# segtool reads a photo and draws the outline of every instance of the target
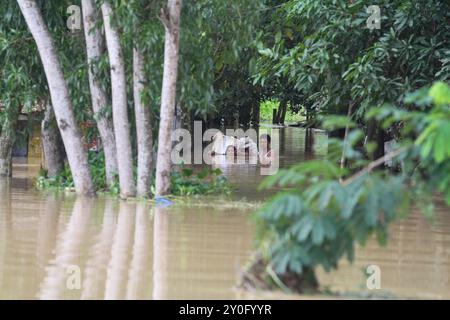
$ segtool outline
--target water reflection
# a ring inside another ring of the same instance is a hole
[[[138,203],[136,210],[136,218],[134,238],[134,242],[131,261],[129,270],[127,291],[126,296],[127,299],[139,299],[148,296],[149,292],[148,289],[151,284],[150,272],[152,255],[151,240],[152,225],[150,219],[148,208],[144,203]]]
[[[77,266],[81,268],[81,261],[82,251],[85,247],[83,243],[88,241],[88,233],[87,235],[88,222],[91,216],[93,200],[82,197],[78,197],[75,202],[71,216],[68,222],[59,235],[54,258],[50,262],[46,269],[46,274],[42,282],[41,289],[38,295],[39,299],[58,299],[63,297],[62,294],[67,290],[68,271],[70,266]]]
[[[119,204],[120,209],[116,228],[111,249],[111,256],[108,264],[105,291],[105,299],[121,299],[125,298],[125,295],[127,283],[128,270],[131,252],[134,228],[135,212],[135,205],[122,202]]]
[[[234,288],[240,273],[252,251],[254,228],[248,218],[252,209],[215,199],[205,198],[167,208],[154,208],[143,202],[122,202],[107,198],[92,199],[78,198],[63,194],[44,195],[33,190],[31,180],[24,178],[25,167],[18,167],[19,177],[11,180],[0,179],[0,299],[52,299],[230,299],[247,297]],[[416,211],[409,218],[393,225],[388,247],[382,248],[370,241],[366,247],[357,250],[355,263],[351,265],[343,261],[339,271],[328,274],[321,272],[319,276],[322,284],[334,290],[351,291],[365,290],[364,268],[371,264],[380,265],[382,273],[382,289],[404,297],[437,298],[450,298],[450,221],[447,207],[438,203],[435,222],[432,226]],[[320,156],[326,153],[326,137],[319,132],[289,129],[280,134],[283,144],[280,148],[280,166],[286,166],[313,156]],[[225,173],[239,189],[235,197],[263,201],[268,194],[255,192],[256,186],[262,178],[252,168],[236,165]],[[79,266],[82,286],[74,289],[67,287],[69,266]]]
[[[153,245],[153,286],[152,295],[153,299],[157,300],[168,299],[168,271],[169,261],[168,257],[169,239],[169,232],[168,209],[157,207],[154,210],[154,222]]]
[[[115,228],[116,230],[117,219],[115,211],[115,203],[109,199],[105,199],[104,204],[103,216],[101,220],[101,227],[97,234],[94,238],[93,243],[90,247],[85,269],[81,295],[81,299],[94,299],[102,297],[105,290],[105,285],[107,277],[107,266],[111,256],[111,251]]]
[[[251,248],[253,229],[248,223],[245,210],[225,209],[218,214],[212,212],[215,207],[206,207],[202,204],[167,208],[153,208],[145,203],[130,203],[107,199],[74,198],[51,194],[44,197],[36,197],[29,208],[24,202],[12,208],[9,194],[14,198],[14,189],[2,187],[1,207],[0,284],[0,298],[79,299],[152,299],[185,298],[194,299],[207,297],[216,298],[231,298],[235,296],[234,284]],[[80,288],[73,288],[68,283],[73,275],[70,271],[74,266],[80,269]],[[18,246],[19,237],[27,246]]]

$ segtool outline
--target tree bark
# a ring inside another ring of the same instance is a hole
[[[285,119],[287,111],[288,105],[288,101],[285,100],[283,104],[283,107],[280,119],[280,124],[283,125],[285,124]]]
[[[48,177],[54,177],[58,175],[64,168],[64,163],[65,155],[64,146],[59,132],[57,126],[53,109],[51,104],[47,104],[46,109],[44,113],[44,118],[41,124],[41,133],[44,155]]]
[[[12,177],[12,149],[14,142],[14,131],[15,123],[12,123],[8,120],[6,120],[2,127],[0,138],[0,177]]]
[[[164,68],[161,101],[160,121],[158,141],[158,150],[156,176],[156,195],[161,196],[169,193],[170,189],[171,157],[171,137],[176,97],[176,88],[178,68],[179,52],[180,18],[181,12],[182,0],[168,0],[167,7],[162,10],[161,18],[165,28]]]
[[[94,188],[90,174],[87,153],[84,147],[79,129],[76,123],[69,94],[68,86],[65,80],[60,62],[57,55],[56,49],[50,34],[35,0],[17,0],[28,27],[36,43],[43,65],[49,86],[52,103],[60,132],[64,143],[73,177],[76,191],[78,194],[91,195],[95,194]]]
[[[82,0],[82,7],[84,31],[86,42],[87,59],[89,71],[89,81],[92,103],[92,107],[103,147],[105,158],[105,166],[107,185],[111,186],[114,180],[114,176],[118,173],[117,163],[116,140],[114,134],[114,126],[111,118],[105,114],[105,110],[108,104],[107,94],[101,85],[98,76],[98,70],[95,63],[102,55],[105,51],[105,42],[101,30],[96,26],[101,17],[96,7],[94,0]]]
[[[133,169],[132,150],[130,134],[130,126],[128,117],[127,104],[126,78],[123,54],[120,42],[120,37],[117,28],[111,23],[112,7],[109,1],[104,1],[101,7],[105,28],[106,41],[108,50],[111,72],[112,99],[113,119],[116,142],[117,158],[121,195],[122,198],[135,197],[136,191],[133,174]]]
[[[137,196],[144,197],[150,196],[152,172],[152,135],[151,112],[150,106],[145,104],[141,96],[147,82],[147,78],[145,74],[144,65],[144,57],[136,46],[133,50],[133,85],[135,112],[138,156],[137,183]]]

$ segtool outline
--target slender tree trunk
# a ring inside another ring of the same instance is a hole
[[[0,138],[0,177],[12,177],[12,149],[14,142],[14,131],[15,123],[11,123],[10,121],[5,121],[2,127]]]
[[[114,175],[118,173],[117,162],[116,142],[114,134],[114,129],[112,119],[104,112],[108,104],[107,94],[102,87],[98,78],[98,70],[94,64],[102,55],[105,51],[105,42],[101,30],[97,25],[101,18],[95,4],[95,0],[82,0],[82,7],[84,28],[84,32],[86,41],[87,59],[89,70],[89,80],[92,103],[92,107],[101,139],[105,156],[105,162],[106,178],[108,186],[112,184],[114,179]]]
[[[119,173],[119,177],[121,193],[122,198],[126,198],[135,196],[136,190],[133,174],[133,167],[132,150],[130,134],[130,126],[128,117],[127,104],[126,78],[123,54],[120,42],[120,37],[117,28],[111,23],[112,7],[109,1],[104,1],[101,7],[105,28],[105,32],[108,51],[111,71],[112,99],[113,119],[116,142],[117,158]]]
[[[174,113],[175,109],[177,76],[178,71],[179,49],[180,18],[181,12],[182,0],[168,0],[168,4],[166,8],[162,10],[161,16],[165,29],[164,69],[161,100],[160,123],[158,141],[158,149],[156,179],[156,196],[168,194],[170,190],[171,156],[171,137]]]
[[[79,129],[76,123],[69,94],[68,86],[65,80],[60,62],[57,55],[55,46],[35,0],[17,0],[23,15],[37,45],[46,75],[50,91],[52,103],[57,121],[65,147],[73,177],[76,190],[78,194],[92,195],[95,193],[89,169],[87,153],[84,147]]]
[[[272,112],[273,110],[272,115],[273,115],[272,118],[272,124],[277,124],[278,122],[277,116],[278,114],[277,109],[273,109]]]
[[[144,67],[144,57],[136,46],[133,50],[133,86],[135,110],[136,126],[137,139],[138,159],[137,186],[137,195],[143,197],[149,196],[150,194],[152,173],[152,136],[151,113],[150,106],[145,104],[141,96],[147,82]]]
[[[343,169],[344,169],[346,165],[346,161],[345,152],[347,143],[348,136],[350,129],[350,123],[349,123],[346,125],[344,137],[342,155],[341,153],[340,168]],[[348,121],[350,121],[352,116],[353,108],[353,103],[351,102],[350,101],[348,109],[347,116]]]
[[[280,124],[284,125],[288,106],[288,101],[284,101],[283,107],[280,119]]]
[[[284,104],[284,100],[283,99],[280,103],[279,107],[277,111],[276,122],[276,124],[280,124],[281,120],[283,105]]]
[[[65,155],[64,146],[59,132],[57,126],[53,109],[51,104],[47,104],[46,109],[44,113],[44,118],[41,124],[41,132],[44,155],[48,177],[54,177],[60,173],[64,168],[64,163]]]

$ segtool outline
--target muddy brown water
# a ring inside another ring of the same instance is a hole
[[[267,199],[271,192],[257,192],[256,187],[262,179],[256,166],[237,165],[221,168],[237,189],[232,197],[195,198],[168,208],[154,208],[142,202],[122,202],[103,197],[93,200],[78,198],[71,194],[40,193],[34,189],[32,177],[36,176],[39,166],[37,161],[15,162],[13,180],[0,180],[0,299],[227,299],[250,298],[306,298],[299,296],[288,296],[277,293],[247,293],[234,287],[253,249],[254,227],[249,217],[256,204]],[[402,298],[450,298],[450,211],[438,202],[434,224],[430,223],[417,212],[412,212],[408,218],[393,225],[388,247],[380,247],[374,242],[369,242],[366,247],[357,249],[355,263],[341,262],[339,270],[327,274],[319,269],[319,278],[323,288],[346,293],[373,294],[366,286],[365,267],[376,264],[381,269],[381,289],[375,291],[383,296],[394,296]],[[326,154],[326,135],[316,131],[312,138],[305,139],[305,130],[289,128],[281,130],[280,166],[284,167],[314,156]]]

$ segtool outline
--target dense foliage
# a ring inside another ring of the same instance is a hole
[[[337,113],[346,114],[350,104],[361,121],[365,121],[364,114],[369,108],[386,103],[402,104],[406,92],[413,91],[438,79],[444,81],[449,79],[450,52],[449,48],[450,30],[450,5],[448,1],[421,0],[415,1],[410,0],[380,1],[376,3],[381,9],[381,29],[369,29],[365,26],[370,15],[367,12],[368,5],[366,1],[328,0],[292,0],[288,1],[271,1],[279,5],[278,9],[271,11],[271,23],[265,25],[266,29],[260,36],[258,46],[260,55],[257,61],[254,77],[255,82],[274,87],[281,83],[282,88],[292,85],[294,98],[298,100],[312,113]],[[284,93],[281,89],[274,92]]]
[[[232,188],[226,177],[222,175],[221,169],[213,169],[207,168],[195,173],[192,169],[182,166],[172,173],[171,180],[171,194],[175,196],[210,195],[226,195],[231,193]],[[112,186],[107,186],[106,176],[104,168],[105,164],[104,154],[100,152],[89,152],[89,162],[91,171],[93,175],[93,180],[96,190],[117,196],[120,192],[120,188],[117,178]],[[41,190],[72,190],[74,186],[73,178],[69,167],[67,164],[63,171],[55,177],[48,177],[45,170],[41,171],[35,182],[36,187]]]
[[[432,214],[433,196],[435,192],[441,192],[450,207],[450,148],[445,138],[450,134],[450,87],[440,81],[429,90],[422,90],[408,96],[404,103],[408,106],[408,110],[391,106],[376,109],[367,117],[376,117],[385,127],[395,122],[401,122],[403,139],[397,142],[392,152],[388,153],[385,158],[369,163],[364,159],[364,153],[357,148],[358,142],[363,136],[359,128],[352,129],[343,152],[352,160],[349,170],[340,167],[336,158],[331,154],[328,159],[305,162],[288,169],[281,170],[277,175],[266,179],[262,186],[266,188],[276,185],[289,189],[279,193],[258,212],[257,217],[259,224],[259,242],[264,254],[263,263],[280,275],[297,274],[300,279],[303,273],[314,271],[319,265],[327,271],[336,268],[341,258],[345,255],[352,261],[356,242],[363,245],[373,233],[381,244],[386,244],[389,224],[398,217],[409,212],[411,205],[419,206],[428,216]],[[375,170],[377,166],[382,164],[386,161],[392,161],[392,170]],[[340,144],[342,150],[344,142],[335,138],[333,143]],[[334,119],[328,122],[338,126],[339,121]]]

